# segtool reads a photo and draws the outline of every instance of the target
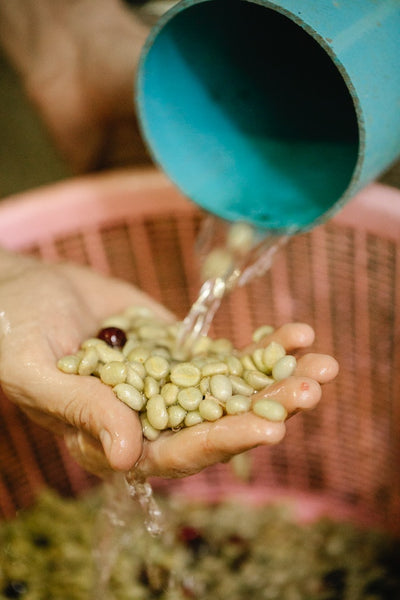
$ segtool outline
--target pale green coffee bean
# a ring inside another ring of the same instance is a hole
[[[201,377],[201,372],[199,368],[192,364],[188,362],[183,362],[176,365],[171,369],[170,378],[172,382],[179,386],[184,387],[190,387],[198,385]]]
[[[157,346],[157,347],[151,350],[151,356],[159,357],[163,358],[169,362],[171,358],[171,353],[168,347],[166,346]]]
[[[213,353],[217,355],[226,355],[230,354],[233,350],[233,345],[231,341],[225,338],[218,338],[212,342],[210,350]]]
[[[135,361],[129,361],[128,363],[130,368],[134,371],[143,379],[144,379],[147,373],[146,374],[146,370],[144,367],[143,363]]]
[[[264,349],[263,356],[263,360],[265,367],[265,372],[270,373],[275,363],[280,359],[286,355],[285,348],[278,342],[273,341]]]
[[[291,376],[295,372],[297,362],[295,357],[291,355],[286,355],[277,361],[274,366],[272,370],[272,375],[275,380],[279,381]]]
[[[236,356],[232,355],[225,357],[225,363],[227,364],[228,368],[230,374],[233,375],[241,376],[243,372],[244,368],[240,360]]]
[[[179,387],[172,383],[169,382],[164,384],[161,388],[160,393],[163,397],[167,406],[170,406],[176,403],[179,390]]]
[[[132,326],[134,330],[136,335],[139,335],[138,331],[142,326],[153,325],[155,322],[157,325],[157,321],[153,321],[155,320],[151,318],[141,317],[137,317],[139,318],[134,319]]]
[[[137,390],[142,391],[144,390],[144,378],[139,375],[137,371],[132,365],[134,363],[128,363],[127,368],[126,383],[130,384],[130,385],[135,387]]]
[[[214,364],[222,361],[217,357],[213,355],[209,354],[202,357],[203,362],[203,366],[207,364]]]
[[[126,379],[127,371],[127,367],[124,363],[117,361],[112,361],[102,365],[99,369],[99,375],[102,382],[108,385],[114,386],[120,383],[124,383]]]
[[[166,331],[168,336],[173,339],[177,338],[181,326],[181,322],[177,321],[178,322],[171,323],[166,326]]]
[[[134,305],[128,307],[124,310],[123,315],[128,318],[131,323],[139,319],[150,319],[154,317],[154,312],[149,307],[143,306],[138,306]]]
[[[98,365],[99,360],[99,356],[95,347],[90,347],[86,349],[84,354],[79,364],[78,370],[78,374],[83,376],[87,376],[92,375],[95,371]]]
[[[264,372],[266,368],[265,365],[263,358],[264,348],[256,348],[258,349],[254,350],[251,356],[254,363],[258,371]]]
[[[128,356],[132,350],[138,346],[138,342],[136,337],[134,338],[128,338],[122,349],[122,352],[125,357],[129,357]]]
[[[245,370],[256,370],[257,368],[251,356],[247,354],[240,357],[240,358],[242,365]]]
[[[132,341],[136,341],[139,346],[139,342],[140,343],[137,335],[135,331],[131,329],[130,329],[125,332],[126,334],[127,340],[132,339]]]
[[[168,375],[170,368],[170,363],[166,359],[161,356],[150,356],[145,362],[144,364],[147,374],[157,380],[160,380],[164,378]]]
[[[252,411],[257,415],[266,419],[270,421],[279,422],[285,420],[287,416],[287,412],[284,406],[278,402],[270,399],[265,398],[256,401],[252,407]]]
[[[199,388],[202,394],[205,395],[210,392],[210,377],[203,377],[200,382],[199,384]]]
[[[142,410],[146,402],[145,396],[135,387],[127,383],[120,383],[113,387],[114,392],[119,399],[131,408],[136,411]]]
[[[213,396],[219,400],[225,402],[232,394],[232,383],[230,378],[225,375],[213,375],[210,379],[210,391]]]
[[[229,250],[222,248],[215,248],[209,253],[205,259],[201,269],[201,276],[204,281],[214,278],[223,276],[231,271],[233,267],[233,258],[231,253]]]
[[[172,429],[178,428],[182,425],[187,413],[185,409],[179,405],[172,405],[167,408],[168,414],[168,427]]]
[[[124,331],[128,330],[130,326],[130,319],[123,315],[115,314],[117,315],[112,315],[108,317],[101,322],[101,329],[111,327],[116,327]]]
[[[253,247],[255,240],[255,230],[250,224],[242,222],[236,222],[236,223],[231,224],[227,233],[226,243],[228,248],[233,251],[242,254],[246,253]]]
[[[274,383],[274,379],[263,373],[257,370],[253,370],[251,371],[245,371],[243,375],[244,380],[255,390],[258,391],[263,389]]]
[[[255,390],[242,378],[237,376],[231,375],[230,379],[232,386],[232,390],[233,394],[237,394],[247,396],[251,396]]]
[[[171,358],[173,363],[176,364],[180,362],[188,360],[190,358],[188,350],[176,344],[175,345],[171,352]]]
[[[259,327],[253,332],[252,339],[255,343],[259,342],[265,337],[272,334],[274,332],[274,328],[272,326],[268,325],[263,325]]]
[[[212,340],[210,337],[206,336],[201,336],[194,344],[192,349],[192,353],[195,355],[208,353],[210,348],[212,344]]]
[[[207,364],[202,367],[201,372],[203,377],[206,377],[218,374],[227,374],[229,371],[228,365],[224,362],[221,361],[217,362],[212,362]]]
[[[140,345],[135,348],[129,353],[127,357],[129,361],[141,363],[143,364],[146,360],[150,357],[151,353],[150,349],[142,345]]]
[[[140,415],[140,417],[143,435],[150,441],[154,441],[159,437],[160,433],[160,431],[152,426],[149,421],[145,413],[144,413]]]
[[[190,411],[186,414],[185,418],[184,423],[186,427],[190,427],[199,424],[203,422],[203,419],[198,411],[197,410],[195,411]]]
[[[203,419],[209,421],[215,421],[223,416],[223,408],[215,399],[211,398],[204,398],[200,403],[198,407],[198,411]]]
[[[121,351],[116,349],[109,346],[105,343],[100,344],[95,346],[99,357],[99,360],[105,364],[111,362],[124,361],[125,357]]]
[[[90,347],[95,347],[95,348],[99,347],[103,347],[110,348],[104,341],[99,339],[100,338],[96,338],[90,337],[92,338],[88,338],[82,342],[81,346],[81,350],[85,350]]]
[[[156,394],[149,398],[146,405],[147,417],[149,422],[154,428],[159,430],[163,430],[167,427],[169,418],[167,408],[164,399],[160,394]]]
[[[159,382],[152,377],[150,376],[146,376],[144,380],[144,393],[147,398],[150,398],[160,392],[160,386]]]
[[[138,328],[137,334],[142,340],[149,341],[159,340],[160,339],[167,336],[167,332],[166,332],[164,327],[153,324],[145,324]]]
[[[228,414],[232,415],[245,413],[249,411],[251,406],[251,397],[238,394],[235,394],[228,399],[225,406],[225,409]]]
[[[69,374],[77,374],[80,361],[79,357],[75,355],[66,355],[60,359],[57,363],[57,367],[63,372]]]
[[[177,401],[184,409],[188,411],[192,411],[197,409],[203,397],[202,393],[199,388],[195,387],[189,387],[180,390],[177,396]]]
[[[206,364],[209,364],[209,362],[205,356],[201,355],[197,356],[192,357],[191,362],[194,365],[201,370]]]

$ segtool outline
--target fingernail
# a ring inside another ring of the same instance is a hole
[[[105,453],[108,459],[111,453],[112,443],[113,443],[112,438],[110,434],[107,430],[103,429],[102,429],[99,436]]]

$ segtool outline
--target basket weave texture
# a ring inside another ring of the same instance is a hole
[[[251,454],[252,474],[250,482],[240,482],[229,465],[217,465],[195,476],[175,481],[154,480],[154,487],[176,493],[214,499],[233,493],[258,500],[287,496],[295,499],[304,516],[326,511],[400,531],[400,380],[399,303],[400,281],[400,193],[379,184],[365,190],[328,224],[291,239],[277,256],[269,272],[226,297],[213,325],[211,334],[230,338],[238,347],[246,345],[254,328],[265,323],[277,325],[290,321],[305,321],[316,330],[315,351],[333,354],[341,364],[338,379],[326,387],[319,407],[288,422],[286,439],[276,447],[255,449]],[[199,281],[194,245],[202,214],[182,197],[161,174],[152,170],[117,174],[109,181],[99,177],[93,187],[86,179],[61,184],[5,201],[0,208],[0,245],[52,261],[68,259],[132,282],[174,311],[179,318],[184,317],[198,291]],[[61,441],[32,423],[4,397],[0,397],[0,516],[11,517],[17,509],[30,505],[41,486],[50,486],[64,495],[75,495],[98,482],[74,463]]]

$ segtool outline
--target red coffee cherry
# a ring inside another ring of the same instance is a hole
[[[97,338],[102,340],[106,342],[109,346],[118,348],[122,348],[126,342],[127,338],[125,333],[122,329],[115,327],[108,327],[100,330],[98,334],[97,333]]]

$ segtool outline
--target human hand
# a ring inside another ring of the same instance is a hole
[[[213,422],[204,422],[198,425],[183,428],[178,431],[165,430],[158,434],[157,439],[143,440],[143,450],[141,456],[127,477],[141,480],[152,476],[171,477],[180,477],[193,474],[215,463],[228,460],[234,456],[256,446],[276,444],[282,439],[285,433],[285,426],[283,422],[274,422],[258,417],[252,411],[238,416],[224,416]],[[262,398],[274,399],[284,406],[289,417],[301,410],[309,409],[315,406],[321,397],[321,384],[331,381],[337,373],[337,363],[331,356],[308,353],[298,359],[296,371],[288,378],[278,382],[252,395],[253,403]],[[262,345],[268,346],[271,341],[279,342],[289,352],[309,346],[314,338],[314,332],[308,325],[294,323],[283,326],[257,344],[244,349],[243,353],[250,354],[254,347]],[[100,465],[102,460],[98,445],[93,439],[78,433],[71,441],[71,449],[79,462],[90,457],[93,465]],[[107,465],[103,462],[103,472],[106,473]]]
[[[184,428],[177,432],[165,431],[154,441],[144,440],[142,454],[130,476],[134,478],[145,479],[152,476],[175,478],[194,474],[207,467],[219,462],[226,462],[235,456],[255,447],[274,445],[282,441],[286,432],[285,423],[269,421],[250,412],[239,415],[227,415],[214,422],[204,422],[191,428]],[[292,376],[277,382],[253,395],[253,402],[261,398],[269,398],[277,401],[285,407],[289,418],[300,411],[312,409],[318,404],[322,394],[321,386],[333,380],[338,372],[338,363],[333,357],[323,354],[307,353],[298,358],[296,369]],[[310,326],[300,323],[291,323],[284,325],[262,339],[260,343],[246,347],[242,352],[246,352],[252,348],[266,346],[272,341],[282,344],[288,354],[309,347],[314,342],[314,331]]]
[[[36,422],[57,434],[64,436],[72,454],[84,468],[102,477],[114,470],[134,473],[138,477],[160,476],[167,477],[185,476],[259,445],[271,445],[280,442],[285,434],[285,423],[270,422],[251,413],[238,416],[225,416],[216,422],[202,424],[176,432],[164,431],[155,442],[143,439],[138,415],[115,397],[111,388],[94,377],[73,376],[62,373],[55,364],[60,357],[77,351],[82,341],[95,332],[100,321],[111,313],[117,313],[129,305],[148,305],[162,320],[172,320],[173,316],[161,306],[127,283],[100,275],[86,268],[69,264],[47,265],[36,260],[3,252],[0,256],[2,277],[0,283],[0,330],[1,334],[0,379],[4,393]],[[321,385],[335,378],[338,369],[336,361],[331,356],[309,353],[298,359],[295,375],[272,385],[264,392],[258,392],[254,397],[272,397],[284,405],[290,416],[299,411],[315,407],[321,396]],[[288,352],[307,347],[313,342],[315,332],[306,324],[287,324],[262,340],[265,345],[274,340],[280,342]]]
[[[133,466],[142,453],[142,430],[136,414],[116,398],[112,390],[95,377],[72,377],[61,372],[55,364],[60,357],[77,350],[81,342],[95,331],[100,321],[111,313],[120,311],[127,305],[137,304],[150,306],[156,314],[165,319],[173,319],[168,312],[144,294],[127,283],[100,275],[86,268],[69,264],[49,265],[31,258],[0,251],[0,383],[5,395],[22,409],[29,417],[42,426],[76,443],[80,438],[93,441],[100,457],[99,463],[83,452],[80,457],[81,465],[95,473],[102,474],[103,468],[126,471]]]
[[[141,50],[149,30],[121,0],[75,0],[69,3],[62,0],[3,0],[0,4],[0,44],[19,74],[26,93],[40,115],[57,149],[76,174],[103,168],[150,161],[140,135],[135,114],[133,89],[136,70]]]

